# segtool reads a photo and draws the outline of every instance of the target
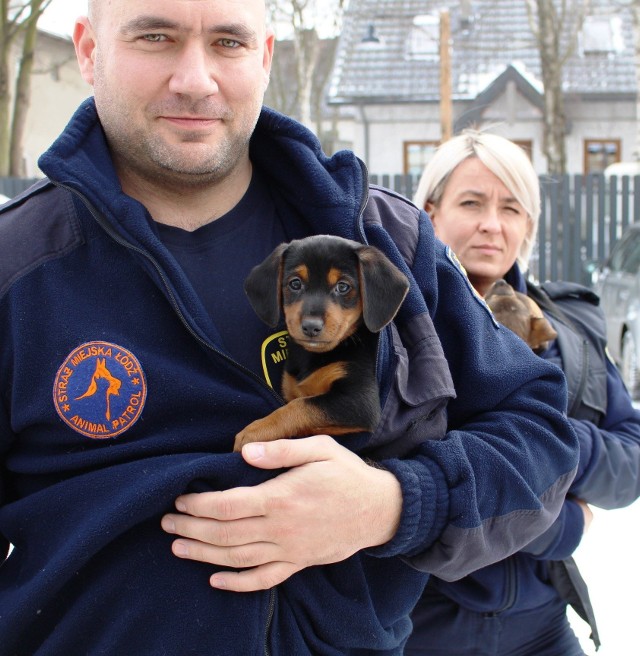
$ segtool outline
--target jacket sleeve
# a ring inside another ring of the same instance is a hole
[[[484,302],[476,295],[454,255],[434,238],[429,219],[421,212],[421,228],[413,273],[423,294],[449,364],[457,396],[448,406],[448,430],[444,439],[423,442],[414,458],[384,462],[385,466],[397,476],[402,487],[404,503],[400,527],[391,543],[371,551],[382,556],[403,554],[413,566],[451,582],[518,551],[546,530],[559,514],[566,493],[575,474],[578,457],[577,438],[565,416],[566,388],[561,369],[533,354],[525,344],[495,321]]]
[[[607,360],[607,412],[599,427],[587,421],[572,420],[580,445],[580,459],[578,472],[570,490],[572,495],[604,509],[612,509],[626,507],[640,497],[640,412],[634,408],[630,397],[614,364]]]
[[[570,557],[578,547],[584,534],[584,514],[581,507],[574,500],[567,498],[563,504],[560,514],[549,529],[521,550],[539,560],[562,560]]]

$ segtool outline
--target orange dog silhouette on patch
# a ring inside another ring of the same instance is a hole
[[[98,380],[103,379],[107,380],[109,384],[106,390],[106,419],[111,420],[110,407],[110,395],[119,395],[119,391],[122,384],[120,380],[116,378],[111,374],[106,365],[106,359],[102,359],[98,358],[96,362],[96,368],[88,388],[84,394],[74,400],[80,400],[94,395],[98,390]]]

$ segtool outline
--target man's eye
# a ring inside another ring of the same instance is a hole
[[[298,278],[294,278],[289,281],[288,286],[291,291],[300,291],[302,288],[302,283],[300,279]]]
[[[165,35],[161,34],[147,34],[142,37],[142,39],[148,42],[155,43],[162,42],[166,40],[167,38]]]
[[[219,44],[224,47],[227,48],[234,49],[240,47],[240,43],[237,41],[233,39],[229,38],[222,38],[224,39],[220,39]]]
[[[344,281],[339,281],[335,288],[336,292],[340,295],[344,295],[348,294],[351,289],[351,285],[348,283]]]

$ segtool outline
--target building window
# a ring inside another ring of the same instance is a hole
[[[404,153],[404,174],[421,175],[424,168],[432,156],[439,143],[436,141],[407,141],[403,143]]]
[[[418,15],[414,17],[407,45],[409,59],[435,60],[439,57],[440,27],[440,21],[438,16],[432,15]]]
[[[612,53],[621,53],[624,49],[624,40],[622,30],[622,22],[620,17],[592,16],[587,16],[584,21],[580,37],[580,46],[583,55],[603,54]]]
[[[621,160],[621,141],[618,139],[589,139],[584,141],[584,174],[603,172],[607,166]]]

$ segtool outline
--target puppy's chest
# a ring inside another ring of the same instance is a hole
[[[309,353],[294,342],[290,346],[282,383],[283,396],[288,400],[304,396],[318,396],[326,393],[339,381],[348,383],[355,388],[366,382],[368,384],[370,379],[375,376],[375,351],[371,344],[351,343],[347,348],[343,345],[328,353]]]

